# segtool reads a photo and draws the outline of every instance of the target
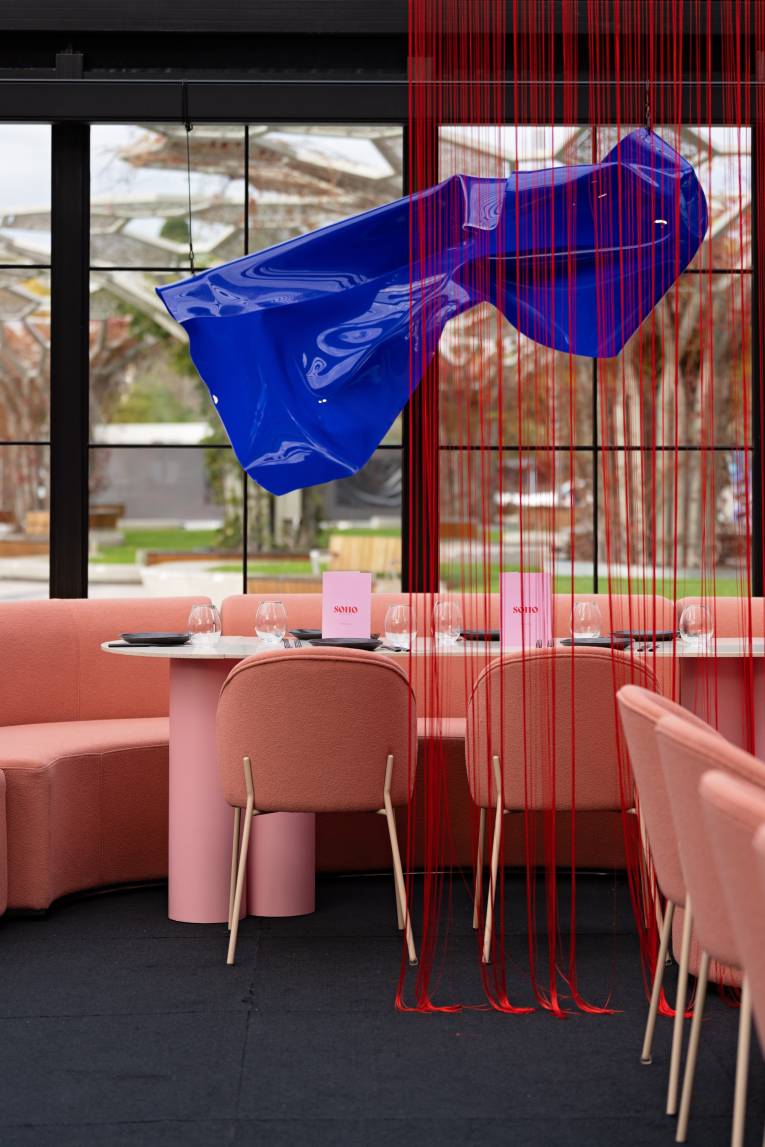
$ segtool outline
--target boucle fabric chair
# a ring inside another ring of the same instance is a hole
[[[410,963],[417,962],[396,829],[394,808],[408,804],[414,787],[417,751],[417,719],[414,695],[406,674],[393,660],[377,654],[338,648],[307,648],[265,652],[245,660],[233,669],[222,687],[217,716],[218,765],[225,799],[235,808],[228,964],[234,962],[252,816],[278,812],[377,812],[386,816],[392,856],[398,923],[406,932]]]
[[[711,769],[721,770],[765,789],[765,765],[712,731],[704,730],[676,717],[665,717],[656,728],[657,743],[669,799],[688,896],[693,906],[694,924],[702,952],[698,981],[697,1001],[687,1059],[678,1121],[677,1142],[684,1142],[688,1123],[698,1045],[710,959],[741,969],[742,961],[722,883],[710,844],[699,788],[703,775]],[[743,985],[739,1029],[734,1126],[742,1126],[749,1048],[750,1010],[746,977]],[[734,1146],[742,1141],[740,1132]]]

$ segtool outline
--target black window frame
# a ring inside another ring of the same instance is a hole
[[[141,72],[134,78],[84,75],[84,56],[77,51],[58,51],[55,69],[27,79],[0,75],[0,122],[50,123],[52,151],[50,501],[50,596],[85,597],[88,591],[88,460],[89,456],[88,283],[90,271],[89,173],[91,124],[104,123],[219,123],[254,123],[395,124],[404,130],[404,157],[412,131],[430,142],[435,157],[438,149],[438,123],[412,124],[409,118],[409,93],[405,75],[336,76],[317,69],[308,79],[232,75],[224,68],[204,79],[192,74],[159,80]],[[404,418],[402,523],[403,589],[438,590],[438,490],[418,462],[425,452],[415,448],[424,426],[437,427],[437,378],[425,378],[409,405]],[[762,419],[759,303],[761,274],[757,242],[762,173],[758,172],[760,124],[752,125],[752,486],[752,593],[763,593],[763,461],[760,428]],[[727,123],[723,81],[705,81],[702,92],[693,77],[682,82],[681,123]],[[504,83],[506,121],[515,122],[514,100],[527,107],[527,80]],[[639,85],[626,81],[612,85],[603,102],[624,107],[635,102]],[[564,106],[571,111],[562,80],[545,84],[555,122],[564,122]],[[575,84],[576,123],[590,123],[587,75]],[[667,106],[675,85],[660,79],[653,87],[657,106]],[[755,120],[756,82],[753,78],[749,107]],[[404,194],[414,190],[406,161]],[[428,419],[422,417],[423,403],[428,403]],[[246,587],[246,551],[242,574]],[[603,123],[609,107],[600,109]]]

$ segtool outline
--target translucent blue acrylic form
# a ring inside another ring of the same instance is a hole
[[[481,302],[492,302],[523,335],[558,350],[591,357],[614,357],[697,253],[707,227],[706,198],[692,167],[655,134],[644,129],[631,133],[599,164],[520,172],[502,180],[456,176],[426,191],[158,289],[169,312],[187,330],[192,358],[209,391],[242,467],[262,486],[275,495],[354,474],[367,462],[419,382],[447,321]]]

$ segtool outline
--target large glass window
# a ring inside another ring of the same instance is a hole
[[[0,177],[0,601],[48,596],[49,566],[49,510],[50,214],[50,127],[38,125],[0,125],[0,148],[4,157]]]
[[[751,531],[751,131],[686,126],[656,129],[694,165],[709,203],[709,230],[697,258],[615,359],[594,361],[547,350],[523,336],[489,305],[481,305],[448,324],[440,343],[438,368],[441,472],[441,585],[457,588],[461,579],[496,588],[499,571],[529,567],[553,550],[558,590],[613,589],[678,594],[698,592],[701,586],[719,594],[744,592],[746,543]],[[454,127],[440,130],[440,177],[459,172],[502,179],[513,172],[601,158],[618,142],[616,128]]]
[[[191,236],[189,230],[186,133],[182,126],[120,126],[93,127],[91,138],[91,442],[90,593],[99,595],[156,592],[205,592],[217,599],[243,588],[273,592],[315,587],[324,567],[345,568],[354,538],[362,537],[377,586],[386,588],[400,581],[401,481],[400,427],[396,424],[369,465],[355,478],[281,497],[271,496],[244,478],[207,394],[189,358],[184,330],[168,318],[154,288],[190,272],[190,238],[197,269],[229,260],[391,200],[402,194],[402,132],[399,127],[195,126],[189,137]]]

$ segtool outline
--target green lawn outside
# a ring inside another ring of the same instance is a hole
[[[99,550],[97,555],[92,555],[90,561],[107,564],[136,564],[138,550],[172,551],[177,550],[195,550],[211,548],[216,544],[217,530],[192,530],[166,528],[160,529],[124,530],[122,544],[115,546],[106,546]]]

